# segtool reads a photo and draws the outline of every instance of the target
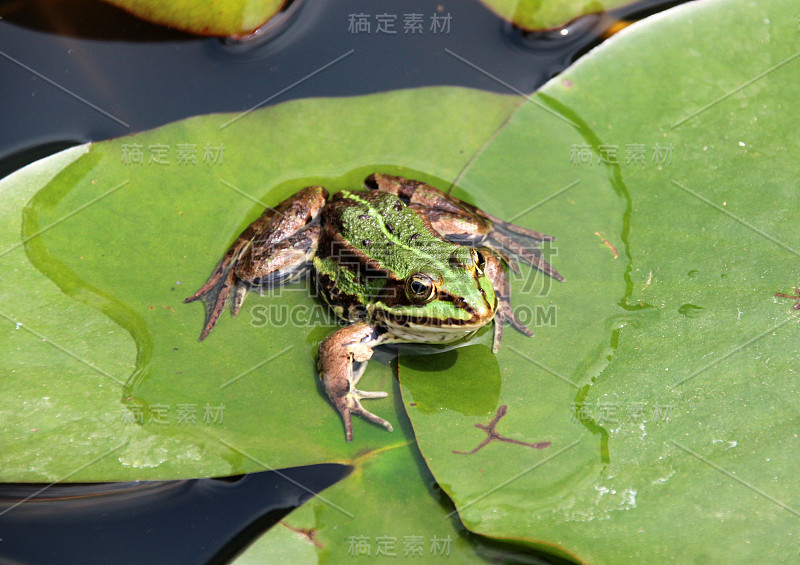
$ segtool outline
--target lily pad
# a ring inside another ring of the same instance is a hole
[[[236,474],[261,469],[350,460],[358,452],[397,441],[391,433],[360,420],[355,423],[355,442],[345,443],[341,420],[318,387],[314,366],[317,344],[336,327],[334,320],[303,284],[284,288],[279,296],[249,296],[237,320],[226,314],[205,342],[196,341],[203,324],[203,307],[181,302],[204,282],[232,240],[268,203],[273,205],[306,184],[323,184],[332,191],[357,186],[374,170],[405,174],[442,184],[441,178],[453,178],[515,106],[517,98],[456,88],[431,88],[352,98],[296,101],[249,114],[202,116],[132,136],[72,149],[33,165],[0,182],[3,200],[0,245],[1,288],[3,392],[0,396],[4,481],[161,479]],[[372,362],[364,385],[374,390],[391,390],[393,373],[386,363]],[[372,411],[395,421],[390,399],[370,401]],[[80,446],[81,465],[76,465],[75,445]]]
[[[441,382],[435,376],[401,360],[400,375],[404,397],[420,448],[436,480],[452,498],[465,525],[474,532],[533,544],[592,563],[645,562],[779,562],[796,553],[800,507],[794,474],[798,464],[796,364],[800,331],[792,300],[773,296],[797,287],[800,226],[795,102],[800,94],[796,25],[783,17],[792,4],[775,0],[756,4],[739,1],[688,4],[635,24],[593,51],[545,87],[517,111],[457,181],[459,188],[500,217],[511,218],[525,203],[543,202],[517,222],[559,236],[557,265],[567,282],[552,285],[543,297],[523,293],[524,279],[514,285],[516,305],[555,304],[558,315],[555,327],[539,327],[533,340],[510,333],[497,357],[502,374],[502,390],[491,415],[466,415],[441,403],[441,409],[422,411],[416,404],[416,381]],[[491,187],[502,187],[502,199],[492,201]],[[470,370],[457,361],[447,375]],[[426,399],[438,396],[428,386]]]
[[[255,542],[233,561],[235,565],[268,563],[294,565],[315,565],[319,563],[345,563],[353,559],[379,563],[420,562],[425,563],[441,561],[463,563],[545,563],[524,548],[501,543],[466,532],[426,469],[412,440],[388,446],[378,451],[365,453],[354,462],[355,469],[352,475],[293,512]]]
[[[577,18],[592,13],[599,13],[632,3],[633,0],[561,0],[480,0],[499,16],[511,22],[520,28],[531,31],[544,30],[560,27],[565,25]]]
[[[244,36],[258,29],[279,13],[286,0],[215,0],[210,2],[201,0],[177,0],[169,2],[160,2],[152,0],[103,0],[141,18],[154,23],[200,35],[227,36]]]

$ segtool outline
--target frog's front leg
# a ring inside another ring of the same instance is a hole
[[[499,259],[492,255],[485,253],[485,263],[484,272],[491,282],[498,302],[495,318],[493,341],[492,349],[494,353],[498,352],[502,339],[504,322],[508,321],[516,329],[528,337],[532,337],[534,333],[516,317],[510,302],[510,285],[507,274]]]
[[[347,442],[352,440],[352,430],[351,415],[357,415],[384,427],[389,431],[393,430],[390,423],[364,409],[361,405],[361,399],[382,398],[388,396],[387,392],[367,392],[354,388],[365,371],[367,362],[373,356],[373,348],[381,343],[386,335],[385,331],[366,322],[358,322],[338,330],[323,340],[319,348],[318,370],[326,393],[341,415],[344,423]]]

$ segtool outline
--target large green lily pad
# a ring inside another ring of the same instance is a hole
[[[203,306],[181,302],[203,283],[231,241],[269,203],[273,205],[306,184],[323,184],[331,190],[358,186],[372,170],[398,172],[442,183],[434,177],[453,178],[514,107],[515,98],[454,88],[439,88],[346,99],[297,101],[245,116],[213,116],[191,119],[137,135],[74,149],[27,168],[2,182],[3,205],[1,313],[5,314],[2,362],[6,376],[2,398],[4,460],[2,480],[13,481],[158,479],[233,474],[267,468],[350,460],[359,452],[395,441],[391,433],[357,420],[353,444],[346,443],[340,418],[318,387],[314,366],[317,344],[336,327],[333,319],[302,283],[282,290],[280,297],[251,295],[237,320],[226,314],[204,343],[196,341],[203,324]],[[392,372],[386,363],[374,362],[364,383],[371,390],[391,390]],[[394,421],[391,398],[371,402],[372,410]],[[87,468],[76,471],[74,444],[81,444],[82,462],[100,458]]]
[[[533,340],[510,334],[496,359],[502,369],[502,388],[495,407],[480,416],[456,410],[445,376],[469,371],[469,363],[457,363],[445,371],[400,362],[404,396],[421,451],[437,480],[454,501],[465,526],[482,534],[560,548],[587,562],[783,562],[796,552],[800,510],[795,474],[798,463],[798,320],[791,301],[773,296],[797,285],[800,232],[796,123],[800,72],[796,25],[782,17],[792,6],[783,1],[690,4],[647,20],[616,36],[544,87],[534,99],[562,117],[560,120],[532,104],[522,106],[458,180],[458,187],[480,203],[487,202],[492,187],[504,187],[492,211],[510,218],[527,202],[543,200],[574,177],[581,183],[538,206],[524,224],[558,235],[558,267],[568,281],[554,285],[538,302],[557,306],[556,327],[539,327]],[[470,455],[488,436],[485,428],[495,417],[497,438]],[[499,439],[552,443],[540,449]],[[429,409],[438,385],[442,399],[436,410]],[[421,410],[416,400],[423,389],[428,410]]]

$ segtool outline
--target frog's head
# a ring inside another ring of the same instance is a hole
[[[463,246],[447,244],[451,246],[443,260],[412,265],[406,271],[406,276],[388,289],[395,296],[382,304],[379,312],[374,312],[384,323],[408,340],[423,341],[446,341],[473,332],[492,320],[497,309],[498,301],[491,283],[485,272],[486,260],[481,251]],[[431,253],[432,257],[442,257],[442,253]]]

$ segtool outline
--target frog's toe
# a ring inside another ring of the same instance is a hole
[[[248,285],[242,282],[238,282],[236,285],[233,298],[231,305],[231,315],[235,318],[238,314],[245,299],[247,295],[249,290]]]
[[[510,305],[509,303],[504,314],[503,319],[508,322],[518,331],[524,335],[528,337],[534,337],[534,332],[519,320]]]
[[[386,397],[389,394],[385,392],[370,392],[353,389],[353,390],[335,401],[336,406],[340,413],[345,427],[346,437],[347,441],[352,441],[353,436],[351,415],[355,415],[382,426],[389,431],[393,431],[392,425],[384,419],[364,409],[361,403],[361,399],[373,399]]]
[[[363,391],[355,389],[353,392],[357,395],[358,398],[363,399],[371,399],[384,398],[388,396],[388,393],[383,391],[374,391],[376,392]]]
[[[499,304],[498,311],[495,317],[492,351],[496,354],[499,350],[503,334],[503,324],[507,322],[511,324],[517,331],[528,337],[533,337],[533,331],[520,321],[516,316],[507,298],[501,297]]]
[[[494,327],[492,347],[492,352],[496,354],[499,351],[503,335],[503,321],[498,315],[494,322]]]
[[[369,421],[382,426],[389,431],[393,431],[392,425],[384,419],[366,410],[357,401],[356,406],[350,409],[351,413],[359,416]],[[363,397],[366,398],[378,398],[376,397]]]

